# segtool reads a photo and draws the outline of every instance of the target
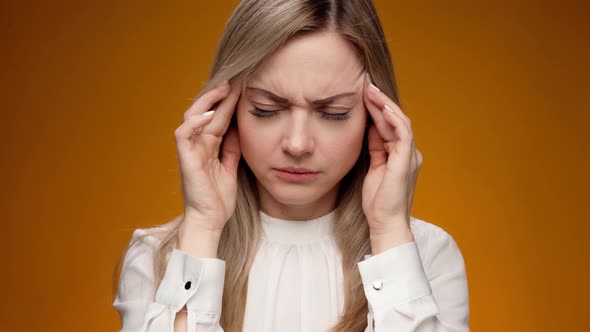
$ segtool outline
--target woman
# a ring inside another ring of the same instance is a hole
[[[413,193],[422,158],[414,143],[410,121],[399,107],[393,67],[383,33],[372,1],[244,0],[237,6],[227,25],[214,60],[210,81],[184,115],[184,122],[175,131],[184,198],[184,213],[170,223],[148,230],[136,230],[126,254],[114,306],[121,315],[123,331],[468,331],[469,308],[466,276],[462,256],[454,240],[441,228],[410,216]]]

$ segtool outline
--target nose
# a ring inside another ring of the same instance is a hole
[[[282,138],[281,144],[282,150],[294,157],[298,158],[312,153],[315,147],[315,140],[310,125],[311,125],[308,112],[304,110],[299,111],[295,110],[291,112],[291,118],[290,118]]]

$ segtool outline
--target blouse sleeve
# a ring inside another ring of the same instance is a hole
[[[417,241],[400,245],[373,256],[367,255],[364,261],[358,263],[369,308],[367,332],[381,332],[392,331],[407,332],[411,331],[420,332],[462,332],[469,331],[469,309],[468,290],[465,267],[462,255],[456,243],[451,236],[439,227],[428,234],[415,235]]]
[[[157,244],[154,238],[147,237],[133,245],[126,253],[120,278],[118,290],[113,306],[119,313],[121,321],[121,332],[147,332],[151,331],[166,332],[173,332],[175,315],[186,305],[187,309],[187,332],[222,332],[223,330],[219,324],[225,272],[225,261],[212,258],[199,258],[191,256],[177,249],[173,249],[168,261],[163,279],[154,295],[153,254]],[[133,238],[138,237],[144,230],[135,230]]]

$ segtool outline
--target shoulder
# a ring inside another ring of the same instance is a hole
[[[410,222],[410,226],[414,236],[423,264],[425,271],[430,275],[435,274],[441,270],[451,268],[462,271],[465,271],[463,257],[458,245],[452,236],[441,227],[429,222],[417,218],[411,217]]]

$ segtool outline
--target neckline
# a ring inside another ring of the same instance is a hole
[[[297,244],[313,242],[330,235],[334,234],[334,224],[336,217],[336,209],[321,217],[310,220],[289,220],[272,217],[259,210],[260,219],[263,231],[263,238],[269,241],[290,244]]]

